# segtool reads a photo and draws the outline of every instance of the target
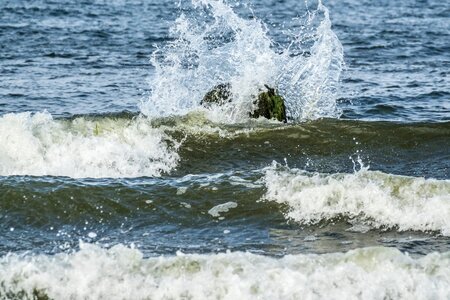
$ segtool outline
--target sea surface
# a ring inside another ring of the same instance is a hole
[[[306,1],[290,0],[158,0],[0,0],[0,299],[450,299],[450,2],[438,0],[341,0]],[[289,122],[249,118],[256,96],[266,85],[273,87],[284,97]],[[206,93],[221,82],[231,85],[232,101],[221,106],[203,107],[200,103]]]

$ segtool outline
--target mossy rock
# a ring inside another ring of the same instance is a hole
[[[283,97],[279,95],[276,90],[265,85],[267,91],[261,91],[253,103],[257,106],[255,110],[249,113],[250,118],[255,118],[264,117],[268,119],[275,119],[281,122],[287,122],[285,105]],[[205,95],[200,104],[208,108],[212,104],[223,105],[232,101],[231,85],[228,83],[223,83],[216,86]]]
[[[286,110],[283,97],[279,95],[277,91],[269,86],[265,85],[267,91],[259,93],[257,100],[253,103],[257,105],[257,107],[251,114],[250,112],[250,117],[255,118],[264,117],[268,119],[275,119],[281,122],[287,122],[286,114]]]

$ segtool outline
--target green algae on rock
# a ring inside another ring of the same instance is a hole
[[[253,102],[256,105],[256,109],[249,113],[250,118],[256,118],[263,117],[269,119],[275,119],[281,122],[287,122],[285,105],[283,97],[279,95],[277,91],[265,84],[267,91],[261,91]],[[206,107],[210,107],[211,104],[224,105],[224,104],[232,101],[231,85],[228,83],[223,83],[216,86],[205,95],[200,104]]]
[[[250,113],[250,117],[255,118],[264,117],[268,119],[275,119],[281,122],[287,122],[285,105],[283,97],[279,95],[277,91],[269,86],[265,85],[268,91],[262,92],[258,95],[258,99],[253,103],[257,105],[257,109]]]

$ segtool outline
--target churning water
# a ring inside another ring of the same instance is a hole
[[[134,0],[93,1],[4,0],[0,6],[0,299],[446,299],[450,298],[450,157],[449,4],[444,1],[260,1],[208,0],[168,1]],[[254,98],[266,85],[273,86],[285,98],[288,122],[249,118]],[[201,100],[212,87],[229,83],[232,101],[221,106],[202,107]]]

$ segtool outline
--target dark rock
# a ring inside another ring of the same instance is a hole
[[[262,92],[258,95],[258,99],[253,103],[257,105],[256,110],[250,113],[250,117],[255,118],[264,117],[268,119],[275,119],[281,122],[287,122],[286,114],[286,110],[283,97],[279,95],[277,91],[269,86],[265,85],[267,92]]]
[[[254,103],[257,107],[254,111],[249,113],[250,118],[255,118],[264,117],[268,119],[275,119],[281,122],[287,122],[285,105],[283,97],[279,95],[276,90],[265,85],[267,91],[260,92]],[[224,83],[216,86],[205,95],[200,104],[208,108],[211,104],[222,105],[232,101],[231,85],[228,83]]]
[[[206,107],[210,106],[212,104],[222,105],[228,102],[231,102],[231,85],[228,83],[223,83],[225,84],[220,84],[216,86],[205,95],[200,104]]]

